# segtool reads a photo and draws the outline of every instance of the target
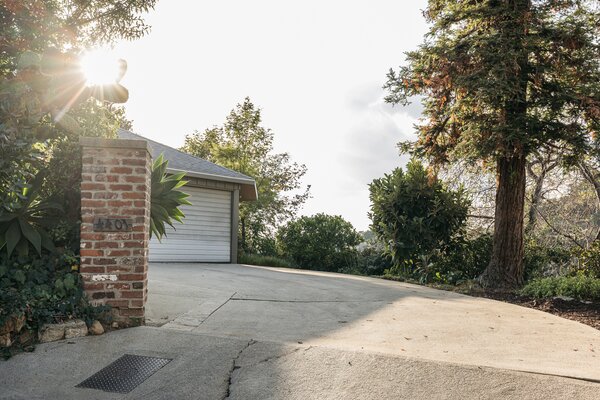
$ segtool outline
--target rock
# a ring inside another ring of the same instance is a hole
[[[74,320],[66,323],[64,331],[65,333],[64,337],[67,339],[86,336],[88,334],[88,330],[87,326],[84,321],[80,320]]]
[[[18,333],[19,332],[21,331],[25,324],[26,320],[25,315],[23,315],[19,317],[13,317],[14,323],[14,331]]]
[[[104,329],[101,323],[97,320],[95,320],[89,329],[89,333],[93,335],[101,335],[104,333]]]
[[[10,347],[12,343],[10,333],[6,333],[2,335],[0,335],[0,348],[3,347]]]
[[[25,344],[33,341],[33,335],[31,331],[27,330],[24,330],[19,336],[19,343],[21,344]]]
[[[8,318],[2,326],[0,326],[0,335],[3,335],[11,333],[14,329],[14,319],[12,318]]]
[[[114,329],[118,329],[119,327],[118,321],[117,323],[116,321],[112,323],[111,327]]]
[[[51,342],[63,339],[65,335],[65,324],[46,324],[42,326],[39,332],[39,341],[42,343]]]

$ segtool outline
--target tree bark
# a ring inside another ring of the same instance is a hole
[[[245,218],[243,217],[240,219],[241,223],[241,248],[245,251],[247,251],[246,234],[246,229]]]
[[[523,284],[524,256],[523,231],[526,175],[526,158],[522,153],[508,157],[500,158],[497,162],[497,185],[495,211],[495,221],[492,256],[489,264],[484,272],[480,277],[480,282],[484,287],[507,288],[513,288]]]

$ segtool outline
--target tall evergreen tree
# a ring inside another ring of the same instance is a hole
[[[436,163],[446,163],[460,158],[494,167],[497,175],[493,256],[480,280],[484,286],[513,287],[523,283],[523,219],[527,157],[542,146],[567,148],[574,160],[593,149],[600,125],[600,49],[599,40],[600,14],[597,1],[573,0],[430,0],[424,14],[431,27],[424,42],[417,51],[407,52],[407,65],[389,73],[386,87],[389,92],[386,101],[405,105],[412,96],[423,96],[424,119],[418,126],[417,143],[400,145],[405,150],[409,150]]]

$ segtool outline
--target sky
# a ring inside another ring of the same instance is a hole
[[[370,206],[368,188],[370,182],[406,162],[398,154],[396,142],[414,138],[412,126],[420,115],[420,104],[393,107],[382,100],[386,92],[382,89],[389,68],[396,68],[404,62],[404,52],[415,49],[422,41],[427,27],[421,13],[426,4],[426,0],[317,1],[237,0],[205,1],[161,0],[145,20],[153,27],[148,35],[138,41],[118,43],[112,54],[127,60],[128,70],[122,82],[131,92],[126,108],[128,118],[133,119],[134,132],[173,147],[181,147],[186,134],[222,124],[230,111],[248,95],[254,104],[262,109],[263,125],[275,133],[275,152],[289,152],[293,161],[305,164],[308,169],[302,183],[311,185],[311,196],[299,214],[310,215],[321,212],[343,216],[359,230],[367,230],[370,223],[367,214]]]

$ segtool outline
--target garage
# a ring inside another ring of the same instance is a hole
[[[185,215],[184,224],[175,223],[173,228],[166,226],[166,236],[160,241],[153,237],[149,244],[149,262],[190,262],[233,263],[237,262],[237,233],[239,218],[239,201],[253,201],[257,199],[256,186],[253,179],[245,175],[191,155],[125,130],[119,130],[119,137],[123,139],[135,139],[148,141],[153,159],[162,154],[165,159],[169,161],[167,173],[184,173],[187,184],[181,189],[191,196],[187,199],[193,204],[180,207]]]

